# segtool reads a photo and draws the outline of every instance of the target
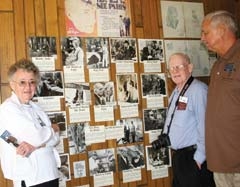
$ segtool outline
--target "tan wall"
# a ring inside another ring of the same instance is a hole
[[[0,7],[0,74],[0,103],[9,96],[10,92],[7,82],[6,72],[9,66],[17,60],[23,57],[27,57],[27,38],[30,36],[54,36],[57,38],[58,54],[60,54],[60,40],[61,36],[65,36],[64,2],[65,0],[1,0]],[[160,0],[131,0],[131,6],[133,29],[133,37],[140,38],[162,38],[163,36],[160,12]],[[119,171],[114,174],[115,186],[136,187],[134,186],[171,187],[171,177],[155,180],[151,180],[151,176],[149,171],[142,169],[142,181],[122,184],[122,175]],[[224,9],[229,11],[236,15],[240,19],[240,13],[237,9],[240,5],[240,1],[236,0],[195,0],[194,2],[204,2],[205,14],[213,10]],[[75,179],[68,182],[67,186],[83,185],[88,183],[93,184],[93,177],[87,177],[82,179]],[[0,171],[0,187],[10,187],[12,186],[11,182],[5,180]],[[105,143],[92,148],[102,148],[115,147],[116,143],[109,141]],[[84,155],[79,155],[75,156],[71,156],[71,161],[81,159],[86,159]],[[60,61],[61,58],[58,58],[57,65],[57,70],[63,70]],[[168,84],[168,89],[171,91],[174,86],[169,79]],[[208,77],[203,78],[199,78],[208,83]]]

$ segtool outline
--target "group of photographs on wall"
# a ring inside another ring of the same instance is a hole
[[[163,106],[163,98],[167,96],[167,76],[166,69],[162,69],[161,64],[166,62],[170,55],[175,52],[183,52],[189,55],[194,65],[193,76],[202,76],[209,75],[210,67],[208,52],[199,40],[180,40],[147,39],[125,38],[105,38],[101,37],[83,38],[69,36],[71,37],[62,37],[61,44],[61,55],[57,55],[56,42],[56,38],[52,37],[29,37],[29,54],[33,61],[39,68],[41,72],[41,80],[36,93],[36,99],[41,106],[47,111],[51,111],[60,110],[62,104],[58,101],[65,97],[65,104],[69,109],[69,123],[85,121],[89,121],[91,118],[88,105],[94,106],[94,121],[113,121],[113,107],[119,104],[120,108],[121,118],[135,117],[139,115],[138,104],[144,97],[147,101],[148,108]],[[63,71],[56,71],[56,60],[59,56]],[[138,67],[142,69],[140,72],[137,71]]]
[[[166,108],[162,99],[168,96],[167,89],[167,73],[161,69],[161,64],[166,62],[167,56],[185,46],[183,52],[191,52],[190,56],[198,62],[201,69],[204,65],[199,63],[204,56],[197,58],[195,53],[200,54],[199,51],[204,51],[200,41],[180,41],[157,39],[111,38],[97,37],[87,38],[71,37],[62,37],[61,44],[61,55],[57,54],[55,37],[29,37],[29,54],[33,61],[40,68],[41,78],[34,98],[48,113],[51,120],[59,125],[61,140],[57,148],[61,156],[62,165],[59,169],[61,186],[65,186],[66,182],[74,178],[80,178],[94,175],[94,186],[104,186],[114,184],[114,172],[123,172],[123,183],[141,180],[141,169],[145,168],[151,171],[153,179],[168,177],[168,168],[171,164],[171,156],[169,148],[154,150],[150,145],[152,141],[156,140],[163,127],[166,115]],[[115,139],[117,148],[87,151],[87,146],[96,143],[102,143]],[[70,163],[70,156],[79,154],[87,154],[87,159]],[[90,122],[105,122],[113,120],[114,125],[90,125]],[[60,55],[63,71],[56,70],[55,64]],[[147,100],[147,107],[139,112],[139,105],[143,98]],[[120,119],[114,119],[114,113],[117,105],[120,109]],[[149,138],[148,145],[144,145],[144,134],[148,134]],[[135,65],[143,67],[141,72],[136,71]],[[208,75],[208,67],[203,71]],[[138,116],[142,113],[142,121]],[[63,145],[67,140],[67,148]],[[90,112],[93,106],[93,113]],[[61,106],[64,102],[65,107]],[[73,171],[71,175],[71,167]]]
[[[202,3],[161,1],[161,6],[163,22],[164,39],[138,39],[130,37],[130,17],[123,16],[125,11],[129,12],[129,2],[122,12],[118,12],[119,18],[116,22],[122,23],[110,34],[105,30],[95,30],[96,26],[89,21],[84,29],[76,24],[73,1],[66,1],[67,14],[67,31],[71,36],[62,37],[60,43],[60,55],[57,49],[57,42],[55,37],[42,36],[38,37],[34,36],[28,38],[29,55],[41,71],[41,79],[34,98],[47,112],[51,121],[59,125],[61,140],[57,147],[61,160],[61,165],[59,169],[60,179],[60,186],[66,186],[67,181],[92,176],[94,177],[94,186],[114,185],[114,173],[122,171],[123,183],[142,180],[141,168],[145,168],[150,171],[152,179],[158,179],[168,176],[168,168],[171,164],[171,158],[170,147],[155,149],[151,146],[151,142],[157,139],[163,128],[167,109],[164,105],[163,98],[168,96],[167,89],[167,78],[166,69],[162,69],[161,64],[167,62],[171,54],[175,52],[182,52],[188,54],[194,66],[193,76],[208,76],[211,68],[209,55],[207,50],[198,39],[175,40],[166,38],[200,38],[200,33],[197,31],[203,15]],[[97,143],[103,143],[109,140],[115,140],[117,147],[104,149],[88,150],[87,146]],[[90,125],[90,121],[95,122],[113,121],[113,125]],[[114,111],[116,106],[120,106],[120,119],[114,119]],[[145,98],[147,102],[146,108],[139,111],[139,103]],[[93,5],[92,3],[84,4],[84,12],[93,13],[89,7]],[[80,154],[87,155],[82,159],[71,161],[71,157]],[[61,71],[56,68],[56,60],[61,61]],[[119,37],[98,37],[104,31],[106,36],[121,36]],[[149,142],[144,141],[144,134],[148,134]],[[185,29],[190,25],[194,24],[196,29]],[[93,119],[91,115],[90,106],[94,107]],[[184,17],[186,10],[190,13],[191,17]],[[65,106],[65,111],[62,111],[62,102]],[[141,67],[141,71],[136,70],[136,66]],[[101,9],[93,10],[99,13]],[[142,119],[138,117],[141,111]],[[105,4],[99,4],[99,8]],[[90,186],[85,183],[84,187]],[[67,140],[67,148],[65,143]]]
[[[60,131],[60,143],[56,146],[57,150],[60,154],[62,166],[59,169],[61,186],[65,186],[67,181],[90,176],[94,177],[95,186],[113,185],[113,177],[115,172],[123,172],[123,182],[131,182],[141,180],[141,169],[144,168],[152,172],[152,178],[155,179],[166,177],[168,176],[168,167],[171,166],[171,155],[169,147],[158,149],[154,149],[150,144],[145,146],[144,145],[144,132],[148,133],[152,131],[158,135],[161,131],[166,117],[166,108],[162,108],[160,109],[148,109],[144,110],[144,120],[137,118],[129,118],[116,120],[114,126],[107,126],[101,125],[92,126],[87,122],[67,124],[66,119],[66,113],[62,111],[60,112],[48,112],[48,115],[52,123],[58,124]],[[111,139],[115,139],[117,146],[116,148],[99,149],[88,151],[86,146],[96,143],[103,143]],[[71,155],[76,155],[78,154],[86,154],[87,159],[75,160],[71,165],[70,160]],[[63,139],[67,139],[68,151],[64,146]],[[103,175],[105,181],[102,181]]]
[[[39,104],[47,113],[52,123],[58,124],[60,131],[60,142],[56,148],[60,155],[61,164],[59,171],[61,187],[66,186],[68,181],[92,176],[94,186],[108,186],[114,184],[114,173],[122,172],[122,183],[141,181],[143,168],[151,172],[151,178],[156,179],[168,177],[168,169],[171,165],[171,152],[169,147],[154,149],[150,143],[157,139],[163,129],[167,110],[163,101],[168,96],[167,89],[167,61],[172,53],[181,52],[188,54],[194,66],[193,77],[209,76],[213,54],[210,57],[208,51],[200,41],[200,24],[204,14],[202,3],[161,1],[161,7],[164,39],[152,39],[132,38],[130,27],[131,23],[129,0],[112,3],[108,0],[107,8],[103,1],[80,1],[81,6],[75,6],[74,0],[65,0],[66,14],[67,36],[61,38],[59,44],[55,36],[29,36],[28,41],[28,53],[33,62],[39,67],[41,76],[33,100]],[[116,142],[115,148],[89,149],[92,144],[105,143],[110,139]],[[114,27],[111,32],[105,29],[109,26],[109,22],[102,23],[104,19],[112,20]],[[109,15],[107,9],[116,9],[117,16]],[[145,98],[147,102],[146,108],[140,109],[139,105]],[[120,119],[115,119],[115,110],[119,106]],[[90,187],[88,183],[80,187]],[[148,142],[143,138],[148,135]],[[61,63],[57,68],[56,61]],[[102,17],[98,20],[93,20],[97,17]],[[112,125],[104,124],[108,121]]]
[[[111,63],[117,63],[116,66],[120,66],[116,71],[119,72],[132,72],[131,68],[126,67],[122,69],[120,64],[125,63],[125,67],[129,63],[133,64],[139,62],[148,64],[167,62],[171,53],[178,52],[183,52],[189,55],[191,60],[195,67],[193,72],[195,76],[209,76],[209,66],[208,51],[201,42],[200,40],[181,40],[159,39],[147,39],[125,38],[115,38],[99,37],[83,38],[75,36],[70,36],[68,37],[62,37],[61,42],[61,62],[68,75],[64,76],[65,82],[85,82],[86,78],[83,72],[85,66],[91,73],[91,70],[97,71],[97,78],[89,77],[90,82],[95,82],[101,80],[105,81],[109,80],[108,73],[104,76],[105,72],[101,73],[104,69],[109,69]],[[54,70],[54,64],[57,54],[56,37],[37,37],[29,37],[29,54],[40,67],[42,71],[50,70]],[[83,73],[82,77],[77,74]],[[198,65],[202,63],[202,67]]]
[[[70,158],[69,154],[65,153],[60,155],[61,161],[61,167],[59,168],[60,178],[60,182],[65,182],[71,180],[72,178],[76,179],[84,177],[88,175],[94,177],[94,186],[100,186],[113,185],[113,174],[116,172],[123,172],[123,175],[129,175],[123,178],[123,182],[131,182],[141,180],[141,169],[146,168],[151,171],[155,173],[165,170],[167,173],[167,167],[171,165],[171,154],[169,148],[163,148],[155,150],[150,146],[146,146],[144,151],[144,144],[138,144],[136,145],[132,145],[121,147],[104,149],[100,149],[87,152],[87,161],[83,160],[79,160],[75,161],[70,166]],[[162,178],[167,176],[158,174],[158,178]],[[71,175],[71,168],[72,166],[73,174]]]

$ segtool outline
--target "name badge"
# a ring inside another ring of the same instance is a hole
[[[186,110],[188,99],[187,97],[181,96],[180,95],[177,107],[177,110]]]
[[[187,97],[181,96],[180,95],[179,102],[187,103],[188,99]]]

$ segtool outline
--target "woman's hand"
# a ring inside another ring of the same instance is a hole
[[[58,125],[59,124],[54,123],[53,125],[52,123],[52,129],[53,127],[54,132],[59,132],[60,130],[60,129]]]
[[[36,148],[30,144],[26,142],[21,142],[23,143],[20,143],[16,150],[17,154],[18,154],[24,157],[28,157]]]

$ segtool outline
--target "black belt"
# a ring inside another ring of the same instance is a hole
[[[179,149],[176,150],[172,149],[173,152],[180,152],[191,151],[195,151],[197,149],[197,145],[195,145],[197,144],[193,145]]]

